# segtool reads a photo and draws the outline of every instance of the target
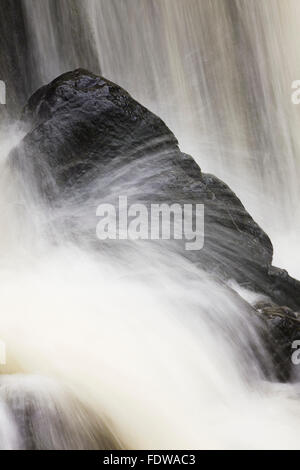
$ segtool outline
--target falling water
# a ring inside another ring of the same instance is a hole
[[[297,44],[300,16],[300,9],[298,0],[258,2],[243,0],[223,0],[219,2],[209,2],[205,0],[91,0],[85,1],[71,0],[23,0],[27,16],[30,42],[35,58],[34,88],[73,67],[83,66],[97,73],[101,67],[102,74],[127,89],[134,97],[163,118],[179,139],[182,150],[193,155],[203,170],[216,174],[232,187],[258,222],[270,235],[275,246],[275,262],[297,274],[300,260],[297,256],[297,240],[300,230],[299,200],[300,146],[298,134],[300,115],[298,106],[291,103],[291,83],[300,77],[300,50]],[[285,247],[287,239],[290,253]]]
[[[258,333],[260,326],[252,317],[248,304],[233,291],[222,286],[174,253],[149,252],[140,256],[138,243],[134,256],[117,259],[104,251],[96,255],[73,244],[57,222],[57,214],[48,212],[37,199],[31,183],[17,176],[7,162],[8,152],[22,136],[14,132],[1,140],[0,326],[2,338],[8,346],[8,364],[1,369],[5,374],[0,382],[0,446],[6,448],[21,448],[25,445],[19,433],[20,418],[10,397],[34,389],[32,401],[39,411],[49,394],[58,411],[65,409],[67,441],[50,442],[49,447],[94,446],[98,438],[84,443],[78,429],[83,425],[88,430],[90,411],[99,421],[111,445],[129,448],[299,448],[298,432],[300,417],[299,386],[267,383],[256,351],[262,351],[265,363],[269,363]],[[299,62],[300,49],[294,44],[300,15],[298,0],[258,2],[243,0],[225,0],[218,2],[202,0],[24,0],[18,3],[23,10],[28,59],[23,83],[15,93],[15,101],[22,103],[22,91],[31,91],[65,71],[80,66],[102,74],[125,88],[137,99],[163,118],[178,137],[182,150],[191,153],[204,170],[213,172],[229,183],[261,225],[268,230],[275,244],[277,261],[300,275],[293,243],[300,228],[298,208],[300,171],[298,127],[299,110],[290,100],[292,81],[300,77]],[[67,393],[77,402],[76,411],[65,406]],[[61,385],[49,387],[38,375],[50,377]],[[15,383],[10,382],[11,372],[17,372]],[[43,443],[47,438],[43,429],[39,431]],[[74,424],[68,423],[69,416],[74,416]]]

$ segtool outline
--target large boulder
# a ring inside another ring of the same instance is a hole
[[[232,278],[251,289],[269,295],[276,304],[288,306],[295,310],[300,310],[300,283],[290,278],[286,272],[271,267],[273,251],[270,239],[251,217],[241,202],[228,186],[213,175],[203,174],[193,158],[181,152],[175,137],[162,120],[133,99],[128,93],[116,84],[82,69],[78,69],[64,74],[40,89],[30,98],[23,112],[23,120],[27,128],[27,133],[20,145],[11,153],[11,164],[28,175],[51,207],[61,208],[63,202],[65,210],[61,212],[61,222],[69,229],[78,232],[84,225],[89,232],[89,238],[95,242],[95,207],[103,201],[116,201],[119,195],[128,196],[129,202],[159,203],[203,203],[205,207],[205,238],[203,250],[187,251],[180,241],[165,241],[184,256],[220,279]],[[80,218],[84,211],[77,210],[81,205],[92,212],[90,225],[81,223]]]

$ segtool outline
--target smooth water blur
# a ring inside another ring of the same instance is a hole
[[[299,133],[300,107],[291,103],[291,82],[300,78],[300,50],[298,43],[300,8],[298,0],[258,2],[243,0],[226,0],[211,2],[204,0],[63,0],[24,0],[32,46],[38,58],[35,76],[40,84],[75,66],[85,66],[98,73],[100,66],[103,75],[127,89],[134,97],[162,117],[177,136],[182,150],[193,155],[203,170],[215,174],[225,180],[239,196],[254,217],[270,235],[275,245],[275,261],[297,275],[293,261],[298,246],[289,246],[292,255],[283,259],[286,252],[284,239],[298,238],[300,233],[300,217],[298,205],[300,194],[300,148]]]

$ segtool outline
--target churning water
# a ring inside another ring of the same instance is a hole
[[[1,138],[0,202],[1,206],[0,257],[0,336],[7,346],[8,365],[2,367],[3,376],[0,381],[0,447],[5,448],[23,448],[29,445],[20,430],[22,421],[22,403],[30,392],[31,407],[40,417],[33,427],[39,446],[53,448],[123,446],[127,448],[299,448],[300,401],[298,385],[268,383],[259,364],[269,362],[258,333],[260,326],[252,316],[248,304],[231,289],[222,286],[175,253],[165,253],[153,248],[141,255],[139,245],[121,258],[103,250],[97,253],[76,246],[58,223],[56,214],[47,210],[38,199],[32,183],[14,172],[7,159],[9,151],[21,137],[17,131]],[[187,0],[63,0],[24,0],[31,46],[36,62],[36,87],[70,68],[86,65],[123,86],[137,99],[161,116],[176,134],[183,150],[190,152],[204,169],[215,173],[229,183],[258,221],[277,241],[277,260],[300,276],[296,243],[298,230],[299,165],[298,110],[290,101],[291,82],[297,78],[300,50],[294,45],[300,13],[297,1],[272,0],[268,2]],[[55,419],[61,415],[65,426],[57,431]],[[44,422],[53,422],[53,433],[45,429]],[[82,431],[86,429],[91,438],[86,440]],[[69,394],[76,403],[70,405]],[[80,36],[73,32],[79,27]]]

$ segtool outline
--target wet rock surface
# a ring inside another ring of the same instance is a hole
[[[133,99],[128,93],[116,84],[82,69],[78,69],[61,76],[37,91],[29,100],[24,110],[22,118],[27,128],[27,134],[19,146],[10,155],[11,165],[24,174],[29,175],[29,180],[35,184],[50,206],[65,208],[60,220],[67,230],[78,232],[86,230],[85,237],[95,242],[95,208],[102,202],[116,202],[119,195],[128,196],[129,202],[142,202],[148,206],[152,203],[205,204],[204,247],[197,251],[186,251],[181,241],[162,241],[172,245],[173,249],[219,279],[232,279],[252,290],[267,295],[276,306],[272,304],[256,309],[267,323],[272,339],[272,348],[280,367],[286,371],[281,374],[283,379],[290,375],[289,367],[291,342],[298,335],[299,321],[294,312],[300,311],[300,283],[290,277],[286,271],[272,267],[273,248],[269,237],[256,223],[230,188],[215,176],[203,173],[192,157],[181,152],[175,137],[162,120]],[[90,211],[90,225],[81,218]]]

